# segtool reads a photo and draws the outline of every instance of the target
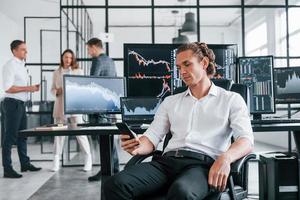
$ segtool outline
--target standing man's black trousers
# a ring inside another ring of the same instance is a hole
[[[21,166],[25,166],[29,165],[30,161],[29,157],[27,155],[27,142],[26,144],[27,139],[24,137],[19,137],[19,130],[26,129],[26,114],[24,102],[16,99],[10,98],[4,98],[2,105],[2,112],[3,116],[2,117],[4,128],[3,139],[2,156],[4,171],[12,169],[11,152],[12,145],[17,145],[18,153],[21,165]]]
[[[208,178],[208,174],[211,164],[195,159],[183,157],[183,158],[163,156],[158,156],[153,159],[153,161],[145,163],[141,163],[130,167],[112,177],[105,182],[103,187],[105,196],[107,200],[128,200],[146,197],[154,195],[158,193],[162,190],[167,190],[167,199],[177,200],[182,199],[189,200],[204,199],[209,193]]]

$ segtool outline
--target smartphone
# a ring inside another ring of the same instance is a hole
[[[129,135],[130,137],[130,139],[138,138],[136,134],[130,129],[126,123],[116,123],[117,128],[119,129],[121,133],[125,133]]]

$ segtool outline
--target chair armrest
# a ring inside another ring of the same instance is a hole
[[[231,164],[231,173],[235,173],[237,174],[241,173],[241,170],[244,165],[245,164],[251,159],[255,159],[256,157],[256,155],[254,154],[249,154],[243,157]]]
[[[155,150],[157,151],[153,151],[152,153],[145,155],[136,155],[131,158],[127,163],[124,168],[126,169],[127,167],[135,165],[142,162],[143,161],[148,158],[155,155],[162,155],[163,152],[161,151]]]

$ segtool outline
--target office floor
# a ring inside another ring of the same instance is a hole
[[[42,166],[42,171],[33,173],[31,172],[23,173],[23,178],[15,180],[13,179],[3,179],[3,169],[0,170],[0,200],[24,200],[28,199],[33,200],[48,200],[71,199],[100,199],[100,192],[101,182],[95,182],[91,183],[87,181],[88,176],[95,174],[101,167],[93,167],[93,170],[89,172],[82,171],[82,167],[65,167],[55,173],[50,171],[52,165],[52,161],[42,161],[38,162],[32,162],[37,166]],[[257,199],[258,191],[258,166],[256,162],[250,162],[249,179],[249,199]],[[30,144],[28,147],[28,151],[32,159],[51,160],[52,158],[52,154],[40,154],[40,144]],[[277,151],[284,150],[280,148],[260,143],[255,143],[255,152]],[[13,148],[13,164],[16,171],[20,170],[16,148]],[[120,162],[125,163],[130,157],[126,152],[122,152],[119,148]],[[79,163],[83,160],[81,155],[74,154],[71,158],[71,163]],[[51,149],[51,145],[46,145],[44,149]],[[98,159],[95,158],[97,163]]]

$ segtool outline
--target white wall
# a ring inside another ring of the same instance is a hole
[[[0,12],[0,25],[1,29],[0,46],[0,69],[1,73],[0,80],[1,85],[0,90],[0,99],[3,95],[2,82],[2,68],[3,66],[12,56],[10,49],[10,42],[15,39],[18,38],[22,39],[23,36],[22,29],[17,23],[7,16]]]

